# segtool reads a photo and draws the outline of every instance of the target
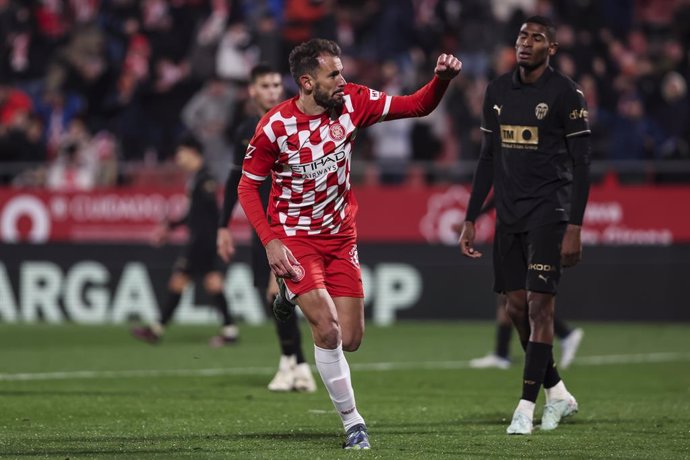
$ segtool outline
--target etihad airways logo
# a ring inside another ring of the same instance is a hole
[[[330,154],[306,164],[292,165],[291,168],[294,173],[303,176],[308,179],[316,179],[329,173],[336,172],[338,167],[338,163],[342,161],[346,158],[346,153],[343,151]]]

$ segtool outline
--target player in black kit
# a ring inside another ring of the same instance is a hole
[[[577,401],[567,390],[556,369],[552,352],[554,325],[555,296],[562,268],[574,265],[581,259],[582,250],[580,233],[589,190],[590,133],[587,109],[583,95],[574,82],[549,66],[549,59],[557,50],[555,26],[549,19],[537,16],[527,19],[521,28],[516,43],[517,69],[491,82],[486,90],[481,129],[485,132],[467,213],[459,241],[463,255],[474,259],[482,256],[474,247],[474,222],[493,184],[496,202],[497,218],[494,252],[495,291],[507,294],[507,309],[526,352],[521,398],[507,431],[510,435],[532,433],[535,403],[542,383],[546,393],[546,403],[542,417],[541,430],[554,430],[562,418],[577,412]]]
[[[237,188],[242,174],[242,164],[249,141],[253,136],[261,116],[282,100],[283,88],[281,74],[264,64],[259,64],[253,68],[250,74],[249,94],[255,106],[257,114],[245,120],[236,130],[234,138],[234,152],[232,169],[226,183],[224,203],[218,225],[217,252],[227,263],[234,253],[234,244],[228,227],[232,213],[238,200]],[[286,322],[275,321],[281,349],[281,356],[277,373],[268,385],[270,391],[286,391],[315,392],[316,384],[308,364],[305,360],[301,344],[301,336],[296,315],[292,315]],[[265,250],[257,235],[253,232],[252,247],[252,265],[255,285],[264,296],[266,301],[270,306],[278,293],[278,286],[274,277],[270,275],[270,269],[266,261]],[[266,181],[259,190],[264,208],[267,206],[270,192],[270,181]]]
[[[132,333],[135,337],[150,343],[156,343],[160,340],[178,305],[183,291],[192,279],[198,277],[202,278],[204,288],[221,315],[223,322],[221,334],[211,338],[210,345],[216,347],[234,343],[238,336],[238,329],[233,320],[223,290],[223,264],[216,254],[215,244],[218,218],[217,183],[204,164],[203,148],[199,141],[191,136],[186,136],[178,144],[175,157],[176,164],[192,176],[188,184],[188,210],[185,216],[177,220],[163,222],[156,230],[154,237],[156,245],[166,242],[170,230],[185,224],[189,230],[189,238],[174,266],[169,282],[167,299],[162,308],[160,318],[149,326],[132,328]]]

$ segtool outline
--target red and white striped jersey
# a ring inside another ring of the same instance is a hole
[[[273,237],[335,234],[355,231],[354,221],[357,209],[357,203],[351,190],[350,175],[352,144],[359,128],[364,128],[382,120],[424,115],[435,108],[448,84],[435,78],[412,96],[391,96],[364,86],[350,83],[345,85],[343,109],[338,117],[331,117],[328,112],[318,115],[306,115],[296,106],[297,96],[276,106],[261,119],[247,149],[243,164],[243,177],[239,187],[241,204],[265,245]],[[258,188],[258,184],[272,175],[272,188],[267,211],[270,222],[270,231],[263,225],[259,225],[254,203],[243,200],[243,187]]]

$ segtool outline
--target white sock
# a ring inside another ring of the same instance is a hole
[[[528,416],[531,421],[533,418],[535,407],[535,403],[527,400],[521,399],[516,409],[516,410]]]
[[[315,345],[315,360],[316,366],[333,403],[342,420],[345,431],[357,424],[364,423],[362,416],[357,412],[353,388],[352,387],[349,366],[342,350],[342,346],[340,343],[337,348],[332,350],[321,348]]]
[[[547,389],[545,387],[546,403],[548,403],[554,400],[562,400],[567,399],[571,397],[562,380],[560,380],[556,385],[552,387]]]
[[[163,335],[165,331],[165,327],[159,322],[152,322],[149,327],[152,331],[159,337]]]
[[[232,339],[237,338],[239,334],[239,330],[237,326],[235,324],[223,326],[222,331],[222,336],[228,338]]]

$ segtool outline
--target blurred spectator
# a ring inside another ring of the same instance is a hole
[[[380,172],[379,178],[381,183],[388,184],[401,184],[405,180],[409,164],[412,158],[411,131],[414,123],[413,119],[400,119],[384,123],[379,123],[366,128],[372,143],[372,152]],[[406,94],[401,85],[399,68],[395,62],[390,61],[383,64],[381,71],[384,81],[381,87],[382,91],[391,96]]]
[[[226,134],[231,123],[237,97],[235,88],[230,84],[217,77],[213,77],[205,84],[203,88],[192,97],[182,111],[182,118],[186,126],[204,146],[203,153],[205,161],[210,171],[219,182],[224,182],[232,159],[231,147]]]
[[[47,153],[47,158],[51,160],[56,157],[60,143],[67,130],[69,125],[73,118],[80,114],[83,108],[82,100],[77,96],[73,94],[64,94],[58,90],[46,90],[42,97],[35,102],[36,112],[41,119],[44,125],[44,141],[46,145]]]
[[[353,172],[364,171],[363,178],[378,177],[369,161],[393,174],[382,172],[384,181],[409,182],[410,170],[421,180],[439,180],[448,175],[464,181],[463,166],[452,162],[476,159],[480,100],[486,80],[514,68],[514,31],[527,15],[542,14],[559,23],[559,52],[552,65],[581,83],[590,108],[595,159],[690,159],[690,101],[686,91],[690,71],[690,0],[621,0],[606,2],[594,0],[303,0],[0,0],[0,137],[3,181],[23,186],[41,182],[40,168],[19,166],[34,163],[39,158],[69,164],[63,142],[72,118],[82,116],[90,132],[112,136],[116,160],[145,162],[155,168],[170,158],[175,140],[186,124],[204,140],[209,161],[220,174],[226,167],[229,153],[222,131],[229,131],[243,109],[243,94],[233,89],[255,62],[266,61],[285,72],[287,94],[295,85],[287,74],[287,49],[314,36],[335,39],[342,45],[347,77],[376,88],[403,87],[413,90],[424,77],[419,70],[428,67],[428,58],[440,52],[458,53],[464,62],[463,77],[454,82],[443,108],[409,126],[380,125],[381,131],[363,132],[353,160]],[[397,69],[396,81],[381,80],[379,64],[392,61]],[[215,76],[225,79],[227,88],[220,92]],[[424,164],[424,168],[408,168],[410,163]],[[43,128],[41,140],[33,135]]]

